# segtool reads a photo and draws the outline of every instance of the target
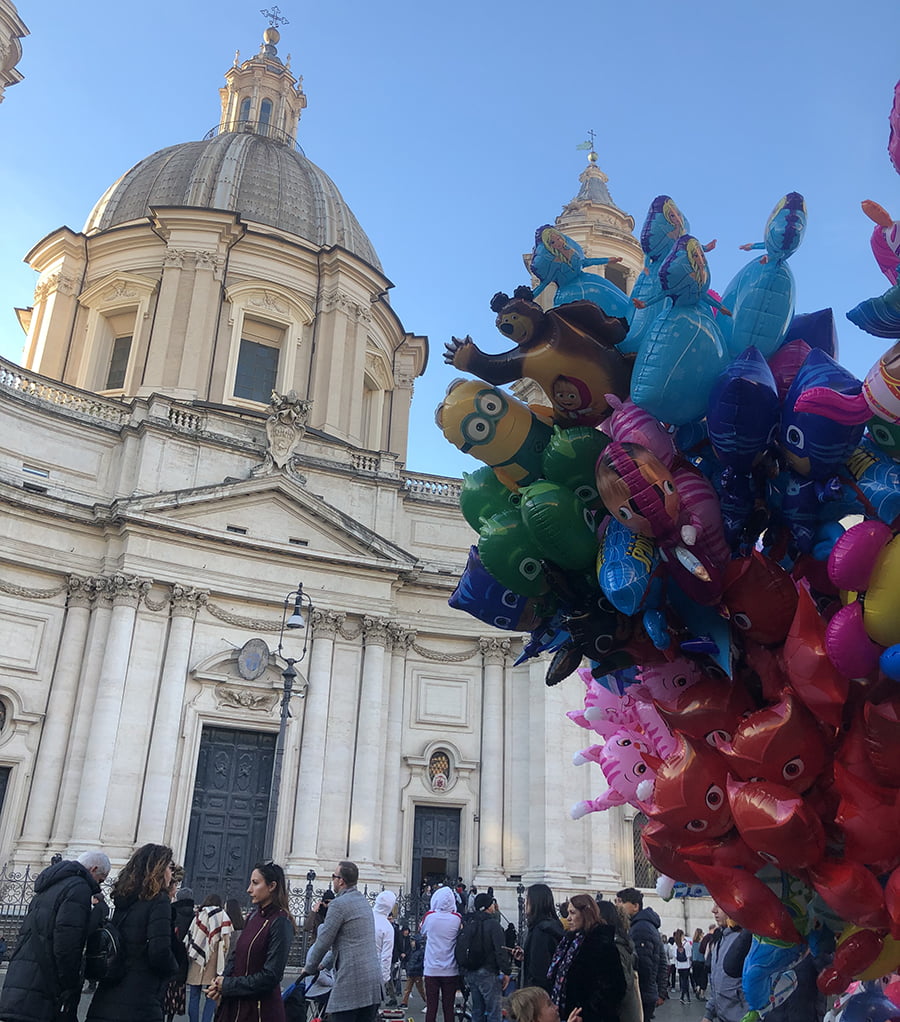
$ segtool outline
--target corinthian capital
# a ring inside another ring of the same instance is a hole
[[[386,646],[389,640],[389,630],[390,622],[386,619],[367,616],[363,616],[363,628],[365,644],[377,644]]]
[[[206,604],[208,597],[208,591],[175,583],[172,587],[171,600],[171,610],[172,616],[185,616],[195,618],[200,608]]]
[[[346,614],[333,611],[314,608],[312,615],[311,626],[316,635],[327,638],[334,638],[346,621]]]
[[[114,606],[126,606],[137,607],[150,590],[152,584],[151,580],[121,573],[117,573],[107,579],[107,598],[111,600]]]
[[[479,641],[479,647],[486,663],[491,664],[504,664],[510,652],[511,644],[508,639],[490,638],[481,638]]]

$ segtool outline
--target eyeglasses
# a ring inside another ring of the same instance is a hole
[[[338,874],[332,873],[332,879],[340,880],[342,881],[343,880],[342,876]]]

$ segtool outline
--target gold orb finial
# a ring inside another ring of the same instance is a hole
[[[277,28],[273,27],[269,27],[264,32],[264,41],[266,44],[275,45],[280,41],[280,34]]]

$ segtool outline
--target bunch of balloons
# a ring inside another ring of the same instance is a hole
[[[900,965],[900,509],[900,226],[875,202],[862,205],[876,225],[871,248],[892,286],[847,313],[854,324],[894,343],[861,381],[839,363],[832,310],[796,314],[794,280],[787,261],[802,241],[807,215],[803,196],[791,191],[776,203],[754,257],[717,296],[710,292],[706,251],[669,195],[653,199],[640,237],[647,261],[630,297],[584,268],[595,264],[574,241],[549,224],[538,229],[531,266],[539,286],[493,297],[498,329],[516,345],[500,356],[484,354],[468,338],[448,343],[444,360],[479,379],[453,381],[435,419],[447,438],[485,465],[464,478],[460,506],[479,538],[450,603],[497,627],[530,633],[520,661],[549,651],[548,685],[578,672],[585,686],[583,706],[568,715],[592,737],[575,762],[598,764],[607,782],[604,794],[573,807],[575,817],[629,802],[649,818],[642,837],[647,857],[665,876],[705,887],[726,913],[757,935],[744,972],[751,1008],[761,1016],[785,995],[809,947],[825,930],[839,934],[833,965],[818,977],[826,993],[888,973]],[[498,385],[528,378],[539,384],[549,403],[527,406]],[[890,156],[900,171],[900,82],[891,115]],[[554,304],[545,310],[533,300],[553,283]]]

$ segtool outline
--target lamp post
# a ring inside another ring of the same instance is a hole
[[[281,702],[279,731],[276,743],[263,852],[264,859],[270,860],[273,855],[275,829],[280,792],[287,723],[290,717],[290,702],[297,673],[294,667],[305,658],[308,648],[307,617],[311,629],[312,602],[299,583],[297,589],[287,594],[284,600],[279,642],[276,653],[285,663],[282,673],[283,689]],[[303,646],[299,657],[284,657],[283,652],[284,632],[286,628],[290,630],[304,629]],[[292,612],[288,618],[288,609],[292,607]],[[306,607],[306,619],[303,615]]]
[[[524,936],[525,914],[525,886],[520,882],[516,888],[517,896],[518,918],[518,941],[520,945],[523,943]]]

